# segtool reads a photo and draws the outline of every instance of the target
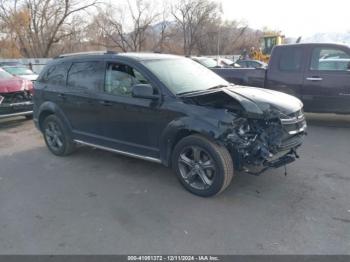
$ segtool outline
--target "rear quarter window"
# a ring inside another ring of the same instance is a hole
[[[65,86],[66,82],[66,78],[68,67],[69,65],[65,63],[58,63],[60,64],[55,64],[48,67],[46,71],[39,77],[37,81],[43,83],[58,85]]]
[[[280,53],[279,64],[278,66],[280,71],[289,72],[298,72],[301,70],[302,56],[302,52],[300,48],[296,48],[292,47],[294,48],[287,48],[281,49]]]

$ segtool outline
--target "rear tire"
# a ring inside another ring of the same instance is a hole
[[[183,138],[175,147],[172,157],[172,165],[180,182],[187,190],[196,195],[203,197],[208,197],[216,195],[224,191],[230,183],[234,175],[233,161],[230,154],[226,148],[211,141],[200,135],[190,135],[190,136]]]
[[[72,139],[66,126],[56,115],[50,115],[44,119],[43,128],[43,133],[46,145],[53,154],[59,156],[65,156],[71,154],[75,149],[75,144]]]

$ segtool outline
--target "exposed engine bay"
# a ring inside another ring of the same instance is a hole
[[[289,135],[281,120],[277,118],[267,120],[239,118],[233,122],[234,127],[231,133],[227,134],[225,142],[233,151],[240,164],[240,168],[247,172],[255,174],[260,173],[271,167],[279,167],[294,161],[298,157],[296,150],[302,143],[302,138],[304,134],[304,130],[294,135]]]
[[[301,106],[297,110],[291,113],[284,111],[273,105],[269,104],[263,108],[260,115],[254,114],[250,115],[246,113],[249,106],[249,102],[242,106],[242,102],[227,92],[220,91],[212,93],[194,96],[186,97],[185,101],[201,106],[212,107],[225,110],[233,115],[234,119],[230,125],[226,125],[223,133],[220,137],[220,142],[224,144],[230,151],[237,169],[239,169],[252,174],[257,175],[272,167],[277,168],[293,162],[298,156],[296,150],[302,143],[303,137],[306,133],[306,123]],[[256,106],[256,101],[246,100]]]

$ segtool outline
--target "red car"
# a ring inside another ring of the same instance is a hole
[[[33,89],[33,85],[31,81],[12,76],[12,75],[1,69],[0,70],[0,119],[15,116],[24,116],[28,119],[32,119],[33,106],[32,99]]]

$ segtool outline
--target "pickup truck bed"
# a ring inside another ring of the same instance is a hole
[[[240,85],[259,87],[265,87],[265,85],[266,69],[242,68],[213,68],[212,71],[213,71],[228,81],[235,84]]]

